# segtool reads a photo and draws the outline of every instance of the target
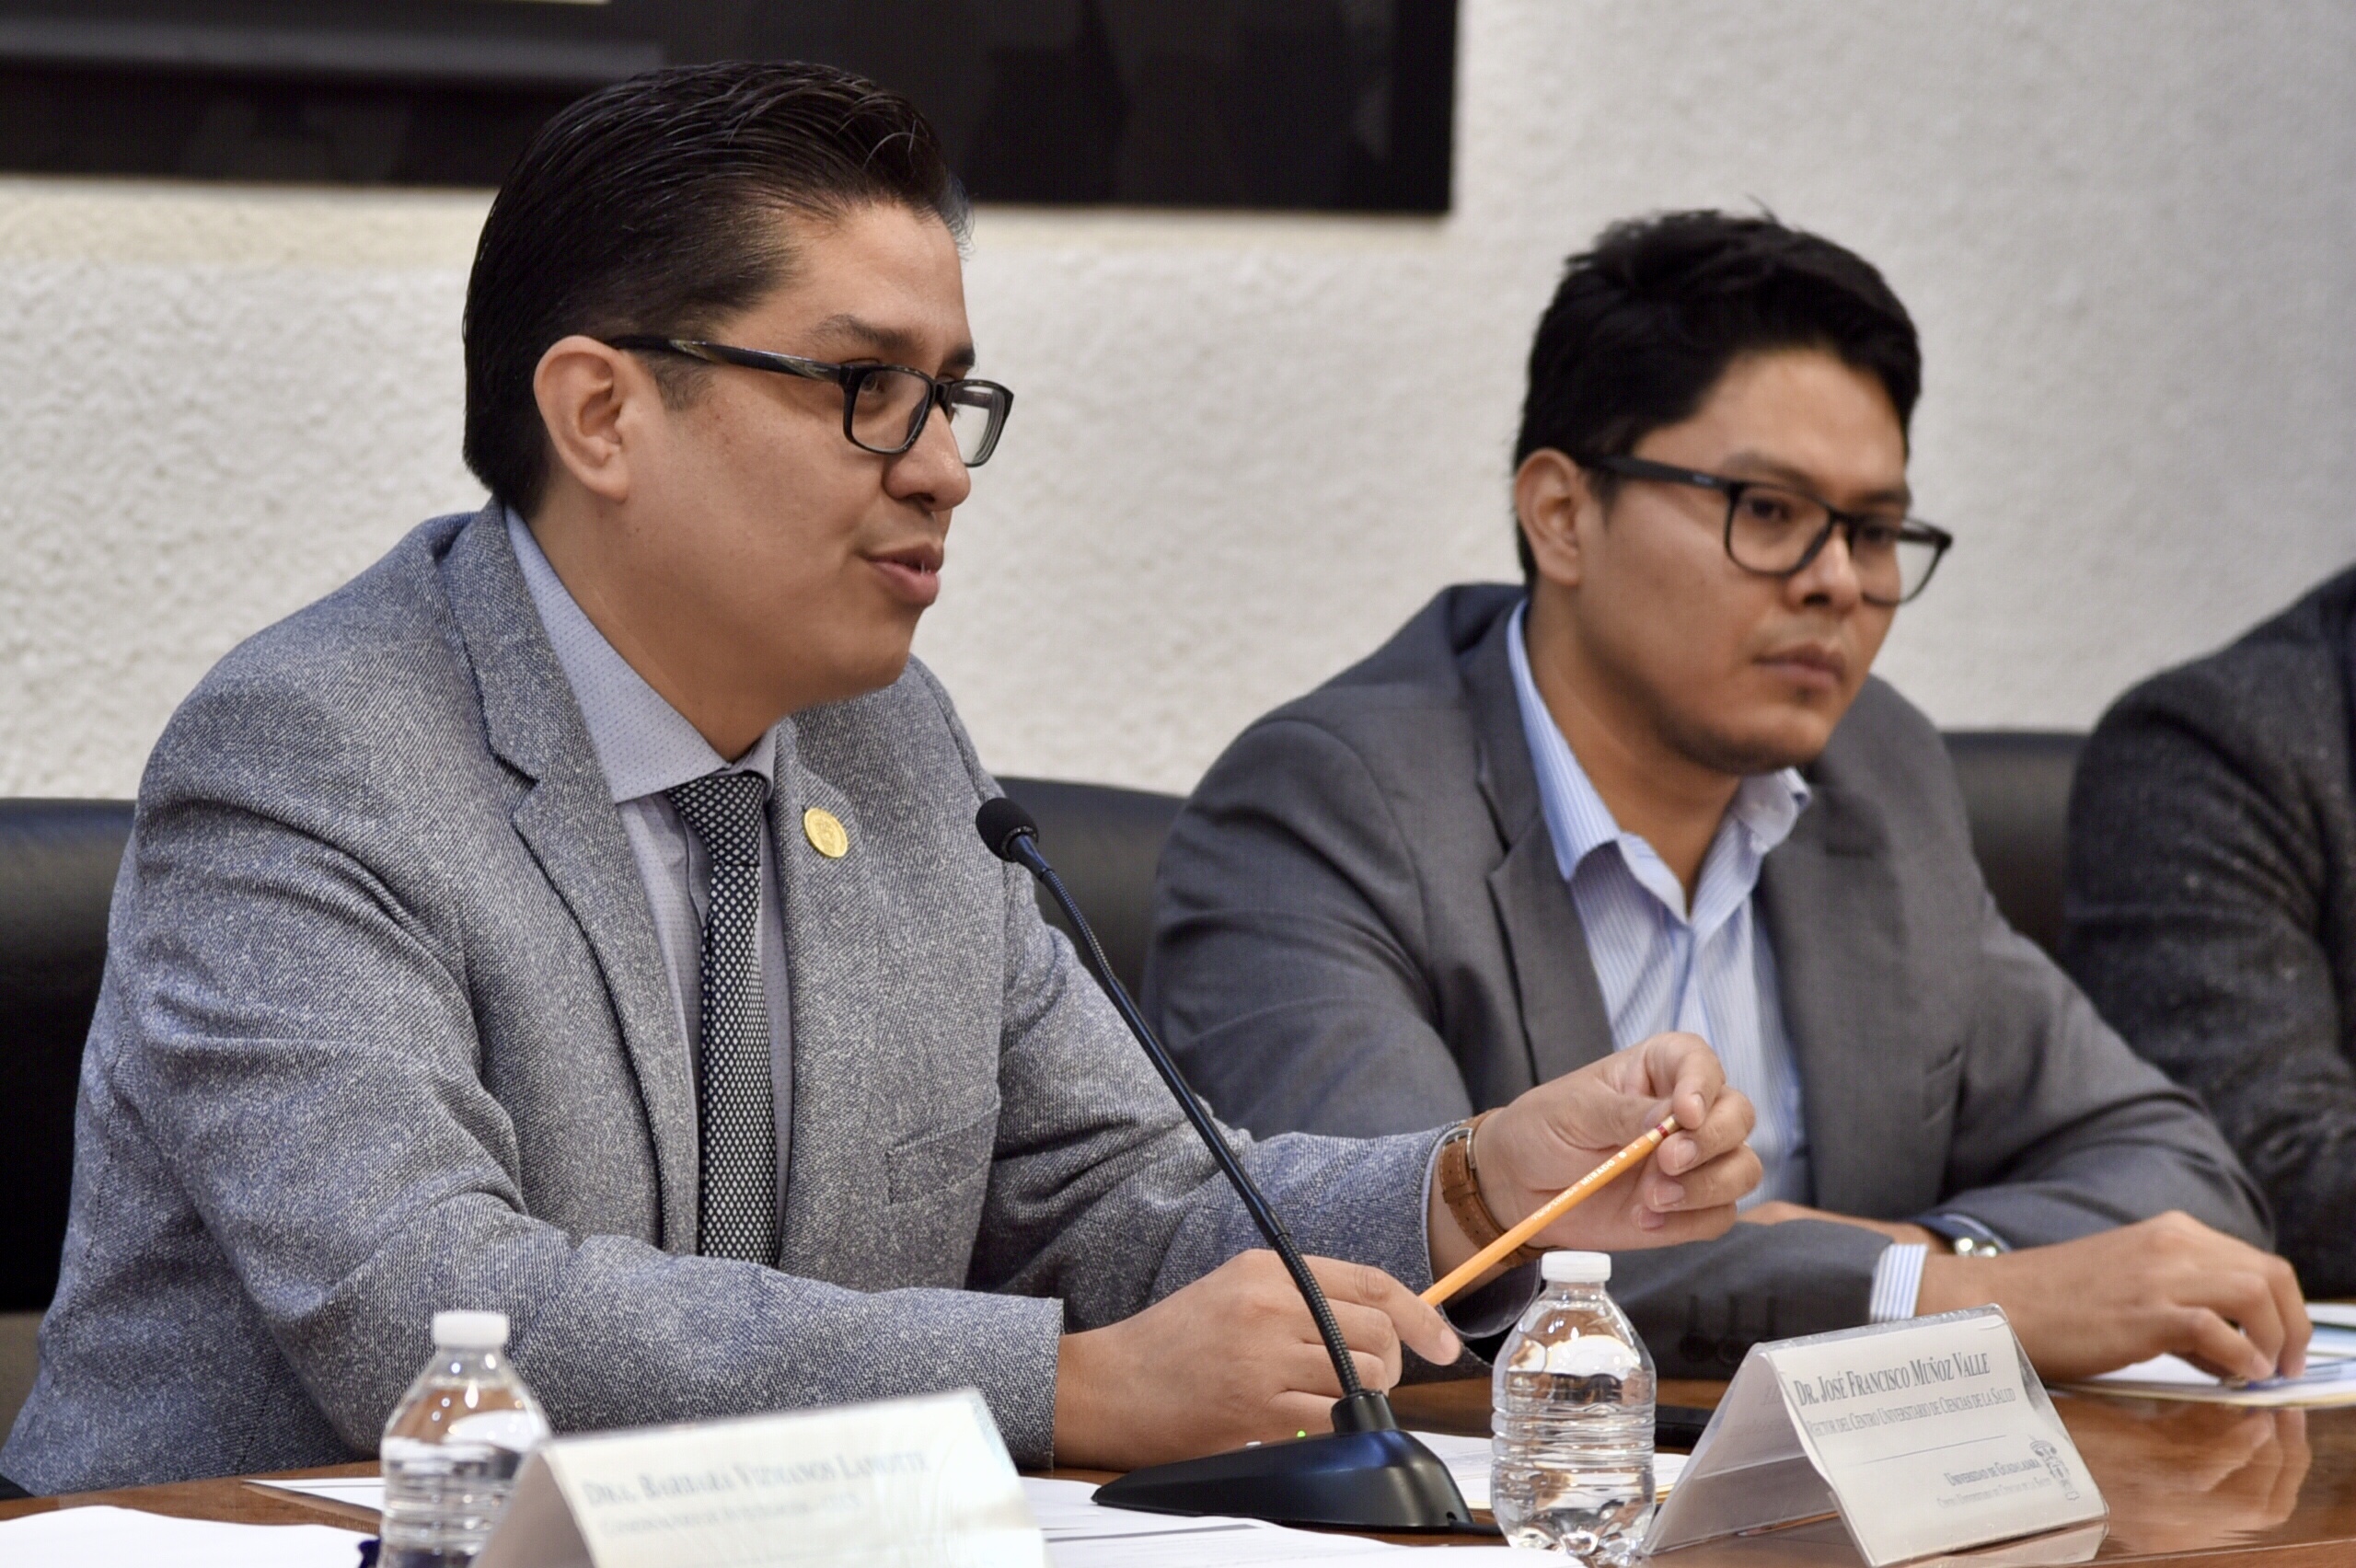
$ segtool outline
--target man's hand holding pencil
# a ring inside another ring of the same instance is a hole
[[[1663,1033],[1540,1086],[1478,1121],[1470,1152],[1484,1205],[1512,1240],[1496,1260],[1458,1281],[1449,1277],[1481,1251],[1457,1222],[1435,1182],[1427,1224],[1437,1286],[1426,1297],[1436,1304],[1489,1274],[1525,1239],[1538,1246],[1612,1251],[1634,1250],[1716,1238],[1733,1226],[1736,1202],[1758,1183],[1762,1167],[1745,1142],[1756,1118],[1749,1100],[1726,1083],[1722,1066],[1704,1042],[1691,1034]],[[1512,1236],[1513,1228],[1552,1204],[1553,1214],[1530,1237]],[[1576,1194],[1582,1178],[1597,1178]]]

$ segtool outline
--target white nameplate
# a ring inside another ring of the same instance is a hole
[[[2079,1527],[2056,1561],[2084,1561],[2099,1547],[2108,1508],[2001,1311],[1992,1308],[1757,1345],[1746,1358],[1647,1536],[1646,1551],[1663,1551],[1734,1533],[1837,1513],[1871,1568],[1988,1543]]]
[[[478,1561],[476,1568],[776,1568],[828,1564],[957,1565],[961,1568],[1045,1568],[1045,1545],[1002,1441],[979,1396],[969,1390],[851,1407],[576,1436],[549,1441],[526,1459],[507,1511]]]

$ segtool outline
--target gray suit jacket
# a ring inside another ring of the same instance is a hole
[[[1519,589],[1485,584],[1448,589],[1362,664],[1253,724],[1210,770],[1176,824],[1161,862],[1146,1000],[1195,1082],[1222,1114],[1261,1132],[1392,1133],[1495,1105],[1612,1049],[1608,1019],[1569,889],[1559,873],[1513,695],[1504,638]],[[2268,1234],[2258,1194],[2197,1103],[2128,1051],[2041,952],[2001,920],[1977,871],[1958,787],[1938,736],[1921,715],[1879,682],[1869,684],[1808,775],[1815,796],[1788,839],[1765,859],[1759,893],[1797,1063],[1819,1205],[1893,1220],[1937,1209],[1969,1215],[2017,1245],[2059,1241],[2176,1206],[2253,1241]],[[1668,1372],[1724,1375],[1751,1342],[1862,1323],[1882,1239],[1854,1226],[1801,1222],[1619,1260],[1614,1286]]]
[[[2356,571],[2343,572],[2222,651],[2155,676],[2123,696],[2101,721],[2079,761],[2072,799],[2065,963],[2138,1052],[2201,1095],[2273,1203],[2283,1251],[2314,1297],[2356,1294],[2356,782],[2351,781],[2350,662],[2356,650]]]
[[[109,966],[82,1073],[70,1228],[35,1389],[0,1459],[0,1470],[37,1491],[106,1487],[364,1457],[428,1349],[428,1315],[449,1306],[504,1309],[516,1363],[562,1430],[661,1422],[971,1385],[984,1393],[1019,1461],[1048,1459],[1058,1335],[1126,1316],[1253,1242],[1248,1222],[1066,942],[1041,923],[1026,879],[983,850],[970,820],[993,786],[929,672],[794,721],[773,805],[791,976],[794,1123],[780,1267],[696,1257],[698,1113],[689,1058],[639,877],[576,706],[546,640],[496,511],[425,524],[360,579],[229,654],[175,714],[148,767],[111,916]],[[1352,1257],[1427,1284],[1421,1194],[1431,1136],[1358,1143],[1289,1138],[1247,1155],[1309,1251]],[[846,824],[851,851],[835,861],[808,850],[799,823],[814,804]]]

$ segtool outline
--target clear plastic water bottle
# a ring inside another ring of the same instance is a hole
[[[380,1449],[385,1492],[379,1568],[466,1568],[479,1552],[506,1504],[524,1458],[550,1431],[541,1411],[503,1355],[509,1322],[500,1312],[443,1311],[433,1318],[433,1358],[409,1389],[386,1427]]]
[[[1493,1380],[1492,1510],[1510,1546],[1559,1551],[1591,1568],[1620,1568],[1634,1561],[1654,1505],[1655,1366],[1637,1333],[1604,1288],[1611,1270],[1608,1254],[1556,1251],[1541,1260],[1545,1290],[1523,1314],[1497,1360]]]

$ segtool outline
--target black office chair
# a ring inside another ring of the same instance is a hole
[[[1161,849],[1184,800],[1178,796],[1100,785],[1011,777],[999,780],[1005,792],[1028,809],[1039,825],[1039,844],[1094,928],[1117,977],[1133,997],[1138,993],[1144,959],[1150,940],[1152,883]],[[1038,890],[1040,907],[1051,924],[1077,938],[1043,888]]]
[[[72,1124],[80,1063],[103,968],[110,891],[131,827],[132,805],[127,801],[0,800],[0,1102],[10,1106],[11,1134],[0,1146],[0,1311],[40,1311],[47,1307],[56,1281],[72,1171]]]
[[[2085,736],[2077,732],[2025,731],[1958,731],[1944,736],[1964,795],[1975,855],[1996,904],[2012,926],[2057,957],[2062,929],[2069,795]]]
[[[12,1423],[36,1373],[35,1326],[55,1290],[73,1166],[72,1132],[79,1065],[101,977],[110,889],[132,823],[130,802],[51,800],[0,800],[0,1103],[9,1107],[9,1136],[0,1142],[0,1427]],[[21,1489],[0,1477],[0,1497],[21,1495]]]

